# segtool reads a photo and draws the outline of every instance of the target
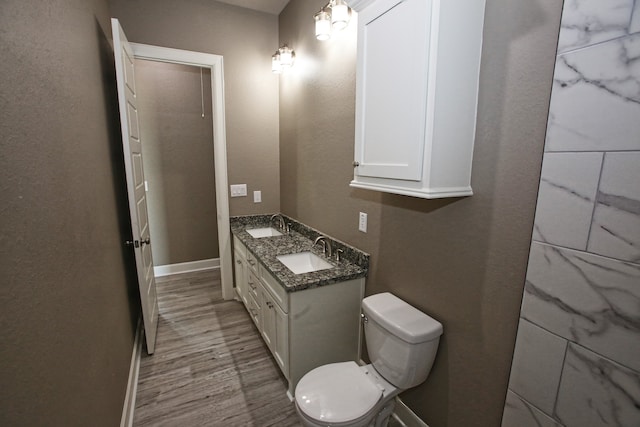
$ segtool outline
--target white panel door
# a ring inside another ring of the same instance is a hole
[[[429,52],[431,29],[431,0],[380,0],[359,12],[358,57],[355,163],[357,175],[364,176],[417,181],[422,179],[426,130],[427,104],[427,76],[429,69]]]
[[[149,354],[154,353],[158,321],[159,316],[149,228],[142,158],[142,144],[139,131],[138,114],[135,83],[135,74],[132,49],[117,19],[112,19],[112,27],[118,96],[125,167],[133,241],[127,243],[134,248],[147,350]]]

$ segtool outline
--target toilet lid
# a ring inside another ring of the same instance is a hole
[[[324,365],[314,369],[305,375],[299,382],[295,391],[295,398],[298,406],[307,416],[316,420],[331,423],[341,423],[357,419],[368,413],[382,397],[382,390],[376,386],[372,380],[368,378],[368,374],[362,371],[354,361]]]

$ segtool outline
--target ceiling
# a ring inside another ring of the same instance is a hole
[[[289,2],[289,0],[216,0],[223,3],[224,3],[254,10],[268,13],[276,15],[279,15],[280,13]]]

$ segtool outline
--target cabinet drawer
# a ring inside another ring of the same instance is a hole
[[[261,305],[257,301],[258,298],[251,293],[249,293],[247,309],[250,316],[254,323],[260,332],[262,330],[261,313]]]
[[[269,272],[260,264],[260,275],[265,288],[272,296],[274,300],[282,310],[287,314],[289,310],[288,304],[289,302],[287,294],[285,290]]]
[[[248,271],[247,279],[248,287],[248,292],[255,298],[257,302],[259,301],[258,294],[258,287],[260,283],[260,281],[257,276],[253,271],[249,270]]]
[[[234,251],[238,252],[241,256],[246,258],[248,252],[244,244],[240,242],[238,238],[234,236],[233,240],[234,246]]]
[[[247,250],[246,259],[247,259],[248,267],[258,273],[258,262],[256,258],[251,252]]]

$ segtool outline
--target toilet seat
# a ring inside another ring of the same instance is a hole
[[[295,391],[296,404],[301,412],[308,418],[323,424],[338,425],[346,423],[351,423],[369,415],[371,411],[382,398],[383,394],[382,390],[370,379],[367,371],[363,371],[354,361],[324,365],[314,369],[305,375],[298,384]]]

